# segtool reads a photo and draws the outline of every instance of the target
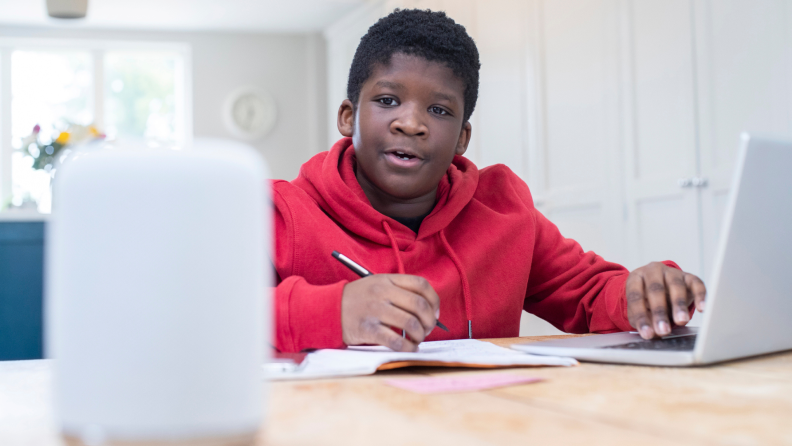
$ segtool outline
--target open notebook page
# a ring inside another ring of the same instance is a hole
[[[574,358],[532,355],[497,346],[488,342],[469,339],[425,342],[419,344],[419,351],[415,353],[406,353],[394,352],[384,347],[350,347],[344,350],[326,349],[318,350],[307,355],[300,368],[292,371],[265,371],[265,377],[274,380],[308,379],[366,375],[375,373],[380,367],[389,368],[386,364],[404,363],[400,366],[415,365],[445,365],[477,367],[549,366],[570,366],[579,364]]]

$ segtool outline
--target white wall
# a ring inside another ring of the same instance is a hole
[[[271,34],[249,33],[196,32],[104,31],[0,26],[0,36],[63,39],[98,39],[103,40],[181,42],[189,44],[192,49],[193,87],[193,128],[195,137],[232,137],[223,126],[221,111],[225,96],[240,86],[255,85],[270,91],[276,100],[278,111],[277,122],[272,132],[263,139],[249,143],[265,155],[274,178],[292,179],[297,175],[300,165],[316,152],[326,150],[324,48],[321,36],[313,34]]]

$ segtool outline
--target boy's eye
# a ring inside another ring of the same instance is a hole
[[[430,111],[433,113],[441,115],[445,115],[449,113],[448,112],[442,108],[437,106],[432,106],[434,107],[430,107]]]
[[[386,98],[381,98],[377,100],[379,102],[384,105],[396,105],[396,103],[395,99],[388,97],[384,97]]]

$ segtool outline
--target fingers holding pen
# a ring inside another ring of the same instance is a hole
[[[394,351],[401,352],[416,352],[418,349],[418,342],[407,339],[398,334],[378,321],[368,326],[367,341],[361,343],[381,345],[389,348]]]
[[[426,311],[430,310],[432,315],[434,315],[434,319],[429,325],[433,328],[439,316],[440,300],[438,295],[428,281],[423,277],[412,275],[390,274],[384,276],[388,277],[392,284],[400,288],[413,293],[418,297],[422,298],[412,304],[411,307],[421,310],[422,314]],[[428,304],[429,308],[424,307]]]
[[[386,346],[396,351],[416,351],[418,343],[422,342],[435,326],[439,303],[437,295],[425,279],[414,276],[390,274],[368,276],[345,285],[342,298],[342,322],[343,340],[347,345],[366,344],[377,344]],[[391,327],[402,329],[409,335],[410,339],[405,339],[392,331]]]
[[[377,318],[383,326],[390,327],[395,327],[404,330],[411,340],[416,344],[422,342],[427,335],[427,330],[418,318],[413,314],[403,310],[395,305],[383,304],[380,309],[380,313]]]

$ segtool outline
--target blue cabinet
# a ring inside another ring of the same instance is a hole
[[[39,359],[43,357],[43,288],[44,238],[44,221],[0,221],[0,360]]]

